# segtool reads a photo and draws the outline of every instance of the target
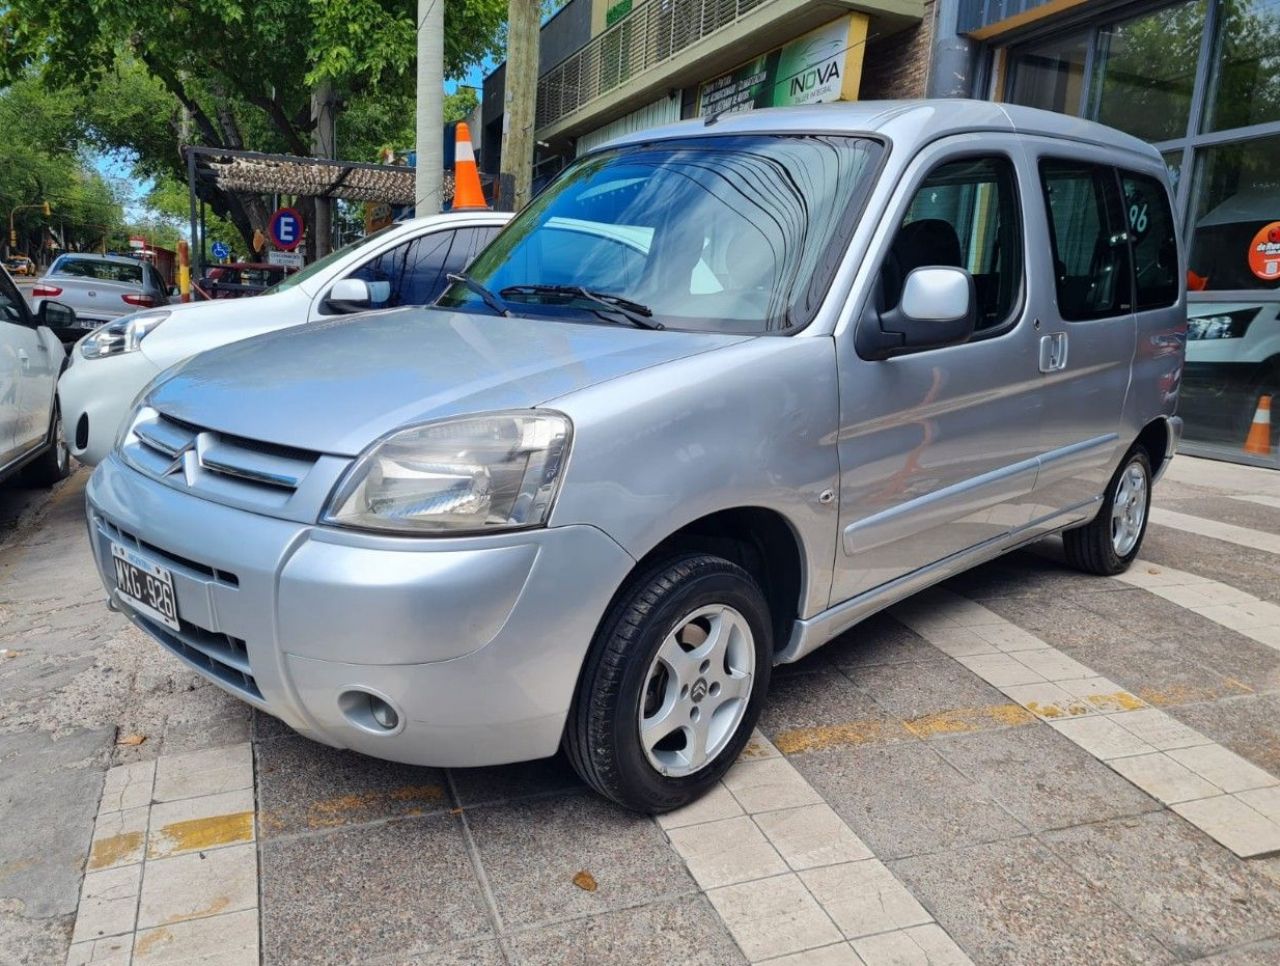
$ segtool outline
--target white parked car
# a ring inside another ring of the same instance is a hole
[[[260,334],[353,312],[432,303],[449,282],[447,276],[464,268],[510,218],[509,212],[470,211],[422,217],[388,226],[316,262],[252,300],[216,300],[167,306],[125,315],[78,342],[59,384],[67,445],[80,462],[95,465],[110,452],[118,427],[135,397],[160,372],[201,352]]]
[[[50,485],[65,477],[69,471],[68,453],[61,440],[59,413],[55,391],[57,378],[65,357],[62,345],[50,327],[72,325],[75,321],[74,311],[58,302],[45,300],[37,313],[32,312],[5,269],[0,266],[0,482],[25,468],[31,481],[41,485]]]

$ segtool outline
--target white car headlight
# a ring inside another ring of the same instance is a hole
[[[143,338],[171,315],[168,311],[134,313],[121,317],[98,329],[79,344],[81,355],[88,360],[127,353],[137,350]]]
[[[348,527],[423,533],[483,532],[541,526],[549,516],[569,449],[572,427],[567,417],[557,412],[530,410],[445,419],[399,431],[375,444],[353,465],[333,493],[324,522]]]

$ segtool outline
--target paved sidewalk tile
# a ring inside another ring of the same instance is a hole
[[[142,867],[139,863],[119,868],[87,873],[84,877],[72,940],[74,943],[131,933],[135,926]]]
[[[1061,684],[1048,682],[1006,686],[1000,689],[1009,697],[1036,716],[1044,720],[1054,720],[1100,713],[1099,709],[1086,700],[1074,695]]]
[[[1189,727],[1159,709],[1149,708],[1112,715],[1109,719],[1157,750],[1164,751],[1213,743],[1211,739]]]
[[[1242,862],[1166,810],[1137,817],[1115,820],[1048,833],[1041,837],[1046,846],[1089,882],[1093,890],[1126,912],[1183,961],[1225,948],[1275,936],[1280,922],[1280,890],[1249,863]],[[1203,805],[1202,801],[1174,807],[1176,811]]]
[[[1047,678],[1024,663],[1015,655],[999,654],[957,658],[961,663],[987,682],[998,688],[1007,686],[1032,684],[1044,682]]]
[[[774,875],[787,871],[786,863],[748,816],[740,816],[668,831],[672,845],[685,861],[690,873],[703,890]]]
[[[115,811],[99,814],[94,830],[87,870],[92,871],[139,863],[143,858],[149,811],[148,807],[143,806],[120,811]]]
[[[739,762],[728,772],[723,780],[724,784],[748,814],[818,803],[822,801],[821,797],[804,779],[792,764],[784,758]]]
[[[139,928],[163,925],[257,907],[258,892],[256,848],[252,845],[238,845],[202,853],[197,852],[147,862],[138,913]]]
[[[757,814],[754,820],[793,871],[797,871],[844,862],[856,861],[872,857],[871,851],[826,803]]]
[[[1046,680],[1057,683],[1096,677],[1095,672],[1086,666],[1053,648],[1048,648],[1043,650],[1020,651],[1015,656],[1016,660],[1039,674]]]
[[[710,890],[707,895],[737,943],[751,961],[763,960],[839,942],[844,937],[794,872],[785,875]]]
[[[800,873],[800,878],[848,939],[933,921],[929,914],[882,862],[872,859],[813,869]]]
[[[163,756],[157,760],[153,795],[154,801],[163,802],[253,787],[253,767],[251,746],[247,743],[233,745],[173,756]]]
[[[836,944],[822,947],[767,960],[759,961],[761,966],[865,966],[864,961],[856,954],[851,943],[843,942]]]
[[[1050,722],[1050,726],[1091,754],[1103,761],[1125,756],[1149,753],[1156,750],[1106,717],[1091,716],[1077,719]]]
[[[692,803],[679,809],[657,816],[659,826],[668,831],[690,825],[730,818],[745,814],[742,808],[729,790],[721,783],[717,783],[703,797]]]
[[[1236,793],[1235,797],[1244,802],[1272,821],[1280,825],[1280,786],[1272,786],[1270,787],[1244,791]]]
[[[1280,853],[1280,823],[1272,821],[1235,795],[1221,795],[1173,805],[1173,810],[1243,859]]]
[[[103,813],[129,809],[150,805],[156,764],[153,759],[114,767],[108,770],[104,782],[102,797],[99,812]]]
[[[746,962],[712,905],[703,895],[692,895],[514,933],[507,940],[520,966],[647,966],[651,964],[680,964],[684,966],[732,966]],[[439,959],[439,966],[477,966],[473,958],[452,957]],[[499,950],[493,966],[507,962]],[[417,958],[407,960],[417,966]]]
[[[123,935],[96,940],[92,940],[71,944],[65,966],[130,966],[133,934]]]
[[[201,966],[257,966],[259,959],[257,914],[252,909],[142,930],[137,934],[133,954],[133,966],[159,966],[163,964],[197,964]]]
[[[1164,753],[1156,752],[1147,754],[1115,759],[1110,762],[1111,767],[1139,788],[1166,805],[1219,795],[1220,789]]]
[[[1170,750],[1169,756],[1224,791],[1230,793],[1280,784],[1280,780],[1252,764],[1245,759],[1220,745],[1213,744]]]
[[[251,841],[254,836],[254,816],[255,810],[253,789],[249,788],[225,793],[156,804],[150,809],[150,828],[147,844],[147,858],[156,859],[193,851],[202,851]]]
[[[852,945],[866,966],[968,966],[972,961],[937,924],[926,924],[853,940]]]

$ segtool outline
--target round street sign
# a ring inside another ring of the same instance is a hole
[[[220,241],[212,243],[212,254],[219,259],[224,259],[228,257],[230,253],[229,249],[226,244]]]
[[[302,217],[296,210],[288,207],[277,209],[271,217],[268,228],[270,237],[276,249],[283,251],[294,251],[303,240],[304,228]]]

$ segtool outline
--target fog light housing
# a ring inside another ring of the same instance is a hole
[[[370,696],[370,710],[374,721],[386,730],[394,730],[399,725],[399,716],[391,705],[376,696]]]
[[[353,689],[342,692],[337,701],[343,714],[351,724],[366,732],[384,736],[395,734],[402,729],[403,715],[385,696],[364,690]]]

